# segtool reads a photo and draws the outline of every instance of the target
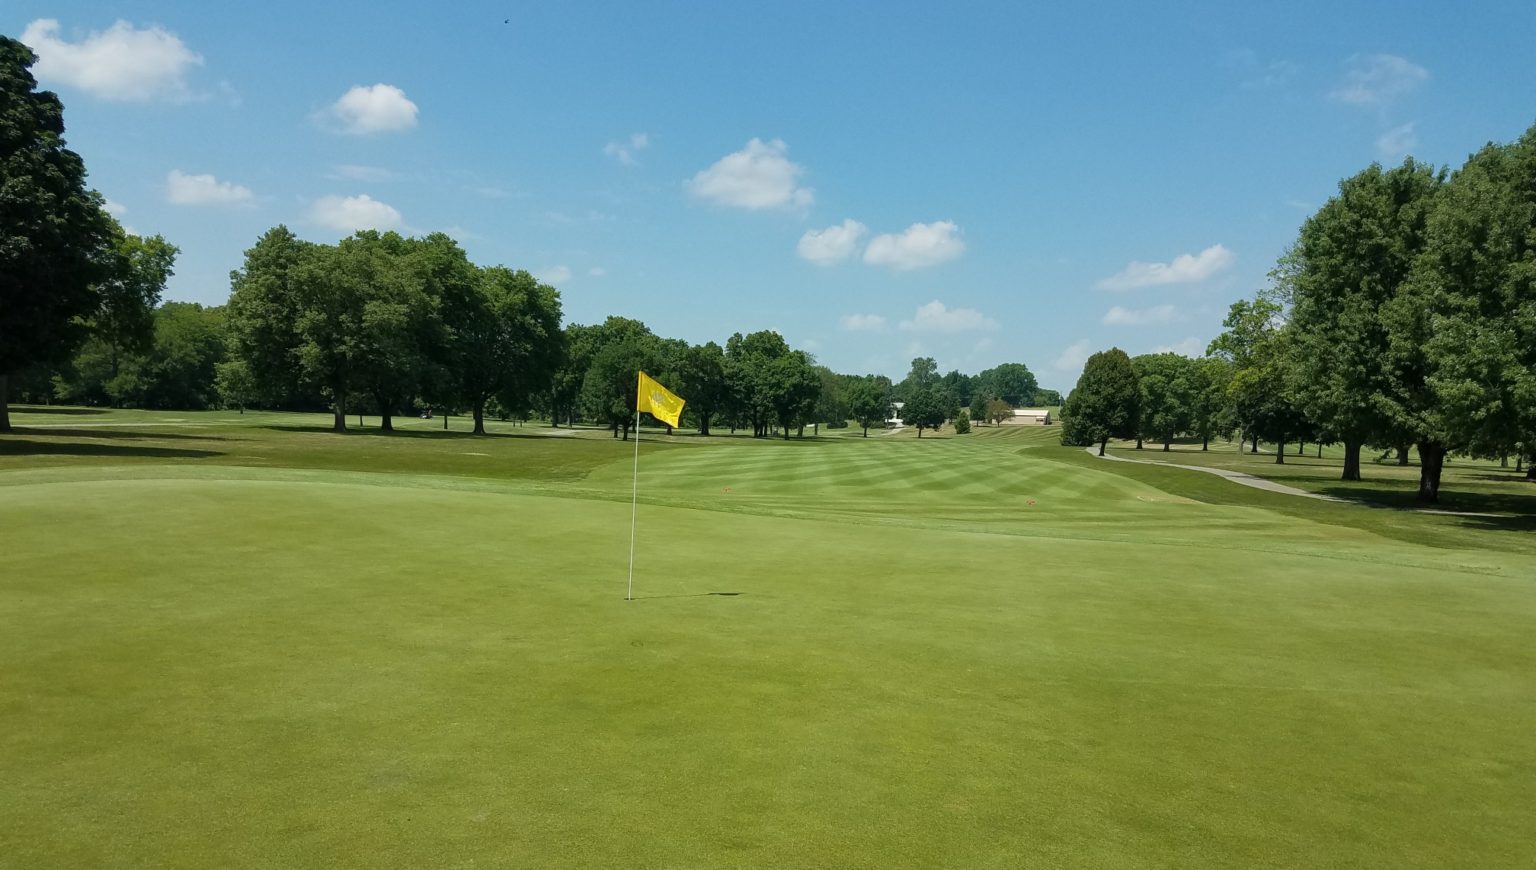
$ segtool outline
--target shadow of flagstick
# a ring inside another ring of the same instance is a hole
[[[705,592],[701,593],[684,593],[664,595],[636,596],[630,600],[636,601],[645,600],[674,599],[678,598],[718,596],[719,597],[736,597],[744,594],[739,592]]]

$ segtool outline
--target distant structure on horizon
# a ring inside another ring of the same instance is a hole
[[[1050,409],[1042,408],[1017,408],[1012,410],[1012,417],[1003,421],[1003,425],[1052,425],[1053,421]]]

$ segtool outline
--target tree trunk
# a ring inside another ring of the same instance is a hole
[[[1446,449],[1442,445],[1431,442],[1420,442],[1418,446],[1421,468],[1418,501],[1431,504],[1438,503],[1438,494]]]
[[[869,427],[867,425],[863,427],[863,438],[867,438],[868,433],[868,429]]]
[[[819,422],[813,424],[813,437],[819,437]]]
[[[1171,440],[1169,439],[1165,439],[1163,445],[1163,452],[1169,452],[1170,448]]]
[[[1250,453],[1257,454],[1259,451],[1259,440],[1257,434],[1253,434],[1251,438],[1252,445]]]
[[[1506,454],[1501,456],[1501,468],[1508,468],[1508,455]]]
[[[1299,456],[1304,455],[1305,451],[1305,443],[1304,439],[1298,439],[1298,448],[1297,455]]]
[[[1362,481],[1361,470],[1361,459],[1362,445],[1360,441],[1345,440],[1345,453],[1343,469],[1341,480],[1348,481]]]
[[[484,414],[485,400],[481,399],[477,399],[473,406],[473,435],[486,435],[484,424]]]
[[[1143,450],[1143,442],[1142,438],[1138,436],[1136,440],[1135,450]]]
[[[1106,455],[1105,451],[1107,444],[1107,439],[1101,439],[1099,446],[1098,456],[1102,457]]]
[[[13,431],[10,423],[8,405],[8,375],[0,375],[0,433],[10,433]]]
[[[1286,443],[1282,440],[1277,444],[1275,464],[1284,464],[1285,460],[1285,453]]]
[[[1320,441],[1316,443],[1316,458],[1321,459],[1322,457],[1323,445]]]
[[[1407,466],[1409,463],[1408,455],[1409,447],[1408,445],[1402,445],[1397,448],[1397,465],[1402,466]]]
[[[1536,464],[1533,464],[1527,468],[1525,476],[1526,480],[1536,482]]]
[[[796,437],[803,438],[803,423],[798,428]]]
[[[344,402],[344,395],[339,395],[336,400],[334,407],[334,416],[333,431],[340,432],[346,431],[346,426]]]
[[[381,430],[385,432],[393,432],[392,419],[392,412],[388,404],[381,403]]]
[[[1209,448],[1209,435],[1204,436],[1202,444],[1202,452],[1208,452]]]
[[[917,430],[917,437],[920,439],[922,436],[923,427],[918,425]]]

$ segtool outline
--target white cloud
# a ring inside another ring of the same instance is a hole
[[[1114,290],[1127,290],[1150,286],[1201,282],[1230,267],[1235,262],[1235,254],[1220,244],[1216,244],[1195,255],[1181,254],[1170,263],[1131,261],[1123,271],[1098,282],[1096,286],[1101,289]]]
[[[839,322],[841,328],[846,331],[882,331],[886,325],[886,318],[876,314],[851,314],[841,318]]]
[[[753,137],[742,150],[727,155],[708,168],[699,172],[684,185],[694,196],[724,205],[755,210],[771,208],[805,208],[814,201],[813,189],[798,186],[798,180],[805,169],[786,158],[787,144],[777,138],[768,142]]]
[[[636,165],[637,161],[634,156],[638,152],[648,147],[649,141],[648,133],[640,132],[631,135],[627,141],[618,141],[610,142],[602,149],[605,155],[615,158],[619,163],[629,166]]]
[[[864,262],[870,265],[884,266],[903,271],[932,266],[957,258],[965,251],[965,243],[959,238],[960,228],[952,221],[938,221],[929,224],[915,223],[899,234],[882,234],[873,238],[864,252]]]
[[[189,94],[185,76],[190,67],[203,65],[203,58],[191,50],[175,35],[158,26],[138,29],[126,21],[118,20],[106,31],[89,33],[78,42],[71,43],[59,38],[60,23],[53,19],[39,19],[29,23],[20,40],[31,47],[39,58],[32,71],[39,80],[59,83],[78,88],[103,100],[137,102],[158,98],[185,99]]]
[[[538,280],[544,283],[552,285],[557,285],[569,281],[573,274],[571,269],[565,265],[557,265],[541,271],[537,275]]]
[[[1159,346],[1151,352],[1156,353],[1176,353],[1188,357],[1197,358],[1204,355],[1206,344],[1195,338],[1191,337],[1175,344]]]
[[[1081,339],[1067,346],[1055,360],[1052,365],[1056,370],[1065,372],[1080,371],[1090,354],[1090,346],[1087,339]]]
[[[1378,155],[1382,161],[1389,163],[1398,163],[1408,156],[1419,143],[1415,130],[1415,122],[1409,122],[1384,132],[1375,142]]]
[[[220,182],[212,174],[188,175],[176,169],[167,174],[166,197],[169,203],[179,205],[229,205],[248,204],[254,198],[251,190],[247,187],[229,182]]]
[[[341,132],[356,135],[366,135],[407,130],[417,126],[418,107],[396,86],[381,83],[370,86],[353,86],[324,113]]]
[[[309,220],[316,224],[345,233],[368,229],[386,230],[398,227],[402,219],[400,212],[388,204],[375,200],[366,194],[352,197],[326,196],[314,201],[309,213]]]
[[[899,328],[904,331],[945,333],[949,334],[970,331],[992,330],[997,328],[998,324],[975,309],[967,308],[950,309],[938,301],[933,301],[918,308],[913,318],[900,323]]]
[[[607,273],[606,269],[600,266],[593,266],[588,271],[588,275],[592,277],[604,277]]]
[[[372,166],[345,164],[338,164],[326,177],[333,180],[342,180],[375,183],[395,180],[396,174],[390,170]]]
[[[804,233],[797,244],[797,253],[800,257],[818,265],[828,266],[850,258],[854,253],[859,241],[868,232],[864,224],[851,219],[846,219],[839,225],[831,226],[821,230],[809,230]]]
[[[128,212],[127,207],[109,198],[104,198],[103,209],[114,218],[120,218]]]
[[[1102,318],[1103,325],[1124,326],[1142,326],[1168,324],[1180,319],[1177,309],[1172,305],[1165,304],[1142,309],[1129,309],[1119,306],[1113,306]]]
[[[1369,106],[1386,104],[1413,91],[1430,78],[1428,70],[1399,56],[1387,54],[1355,55],[1347,61],[1344,78],[1329,95],[1335,101],[1353,105]]]

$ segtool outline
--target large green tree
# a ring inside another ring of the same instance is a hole
[[[1172,439],[1192,429],[1198,390],[1197,376],[1193,360],[1175,353],[1167,352],[1137,356],[1132,360],[1137,373],[1141,394],[1141,407],[1138,443],[1143,438],[1161,443],[1165,452],[1169,451]]]
[[[987,394],[988,398],[1000,398],[1012,407],[1021,407],[1035,403],[1038,386],[1036,377],[1023,363],[1006,363],[981,372],[975,377],[975,391]]]
[[[1403,291],[1415,261],[1424,248],[1427,226],[1444,174],[1409,157],[1401,166],[1385,170],[1377,164],[1339,183],[1339,192],[1303,224],[1293,251],[1294,266],[1289,275],[1290,294],[1288,375],[1295,399],[1308,418],[1344,443],[1343,480],[1360,480],[1362,445],[1373,442],[1399,443],[1402,437],[1386,408],[1402,401],[1400,377],[1389,362],[1389,333],[1381,312]]]
[[[1414,278],[1419,298],[1428,300],[1434,311],[1434,328],[1428,343],[1429,378],[1435,397],[1444,408],[1443,423],[1455,441],[1483,455],[1523,454],[1531,479],[1536,480],[1536,130],[1534,126],[1513,144],[1487,146],[1471,157],[1445,188],[1442,202],[1431,220],[1427,248]]]
[[[863,437],[867,438],[869,427],[874,426],[883,427],[892,414],[892,404],[889,387],[872,376],[867,376],[853,383],[848,392],[849,409],[853,419],[859,424],[863,431]]]
[[[320,251],[319,246],[299,239],[286,226],[280,225],[264,233],[246,253],[241,269],[231,272],[231,293],[227,309],[231,361],[239,362],[245,370],[239,377],[247,379],[255,392],[243,392],[242,406],[259,398],[280,406],[303,394],[306,376],[300,357],[300,322],[309,296],[300,280],[306,273],[306,262]],[[344,428],[343,409],[337,408],[336,427]]]
[[[474,286],[465,301],[454,306],[448,343],[449,365],[458,396],[471,408],[475,434],[484,434],[485,404],[495,397],[504,409],[528,408],[536,395],[548,393],[562,360],[565,335],[560,326],[561,308],[558,291],[525,271],[497,266],[476,270]]]
[[[86,171],[80,156],[66,148],[62,104],[53,92],[39,91],[30,70],[37,58],[25,44],[0,35],[0,432],[11,432],[8,410],[9,377],[30,366],[61,362],[68,358],[86,336],[86,320],[100,308],[99,284],[111,274],[110,250],[114,237],[114,223],[103,210],[101,197],[85,187]]]
[[[928,387],[910,392],[900,412],[903,422],[917,429],[917,437],[921,439],[924,429],[938,429],[948,418],[949,397],[945,395],[939,387]]]
[[[699,435],[709,436],[712,420],[729,401],[729,386],[726,376],[726,363],[723,349],[713,341],[690,346],[680,354],[676,366],[679,377],[675,390],[686,402],[685,409],[697,423]]]
[[[1138,378],[1130,357],[1118,347],[1091,355],[1065,407],[1062,440],[1064,444],[1097,444],[1102,457],[1109,438],[1133,438],[1139,429],[1141,396]]]

